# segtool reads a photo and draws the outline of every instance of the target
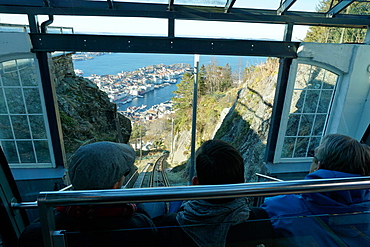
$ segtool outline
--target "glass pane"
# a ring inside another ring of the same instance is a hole
[[[3,85],[6,86],[18,86],[20,85],[19,80],[17,69],[16,65],[15,60],[10,60],[12,61],[3,62],[4,74],[3,76],[2,74]]]
[[[0,114],[7,114],[7,111],[5,99],[3,89],[0,89]]]
[[[338,77],[339,76],[329,71],[326,71],[325,79],[324,82],[323,89],[334,89],[334,87],[336,83]]]
[[[17,144],[19,151],[20,155],[21,163],[35,163],[36,161],[33,149],[32,142],[30,141],[18,141]]]
[[[324,78],[324,74],[325,70],[321,68],[314,66],[312,66],[311,71],[309,82],[307,86],[308,89],[320,89],[322,86],[322,82]]]
[[[47,138],[46,133],[44,119],[42,115],[30,115],[29,117],[32,134],[32,138],[37,139],[45,139]]]
[[[8,162],[9,163],[20,163],[18,157],[14,141],[2,141],[1,144],[5,155]]]
[[[300,119],[300,115],[296,114],[293,114],[289,116],[288,121],[287,127],[286,136],[296,136],[297,134],[298,127]]]
[[[313,131],[313,135],[322,135],[323,133],[324,128],[327,115],[325,114],[320,114],[322,115],[317,115],[316,117],[314,126]]]
[[[296,148],[295,150],[294,157],[306,157],[308,144],[309,138],[307,137],[299,137],[301,138],[297,138]]]
[[[40,96],[38,88],[25,88],[23,89],[27,106],[28,113],[32,114],[33,113],[42,113],[42,109],[41,105]]]
[[[310,71],[310,65],[303,64],[299,64],[298,67],[295,82],[294,88],[297,89],[303,89],[307,87]]]
[[[303,99],[304,93],[303,94],[301,93],[305,91],[299,90],[295,90],[293,93],[293,95],[290,109],[290,113],[298,113],[302,112]]]
[[[321,96],[317,113],[327,113],[329,109],[330,104],[332,96],[333,90],[323,90],[321,94]]]
[[[309,157],[313,157],[314,156],[314,152],[315,148],[319,146],[320,145],[321,137],[312,137],[311,139],[310,137],[310,142],[308,152],[307,156],[308,155]]]
[[[18,139],[29,139],[31,138],[28,124],[27,116],[23,115],[18,115],[20,116],[11,116],[12,124],[14,130],[15,138]]]
[[[305,103],[303,112],[306,113],[315,113],[316,111],[317,106],[319,98],[320,91],[318,90],[307,90],[306,95]]]
[[[13,139],[13,136],[11,128],[10,121],[8,116],[1,115],[0,118],[0,139]]]
[[[3,80],[4,72],[3,67],[1,62],[0,65],[0,86],[3,86]]]
[[[37,80],[35,67],[33,59],[21,59],[17,60],[18,67],[21,80],[23,86],[36,86],[37,84]]]
[[[309,115],[305,114],[301,116],[301,118],[300,127],[298,136],[309,136],[311,133],[312,126],[314,121],[314,115]]]
[[[313,149],[318,145],[321,138],[324,134],[327,120],[334,92],[336,82],[338,79],[338,75],[320,67],[303,64],[298,64],[295,82],[295,88],[293,90],[289,117],[287,123],[285,136],[281,158],[296,157],[307,157],[312,156]],[[294,139],[293,136],[300,136],[300,138]]]
[[[287,137],[284,140],[284,142],[282,152],[282,158],[291,158],[293,154],[295,139],[297,138]]]
[[[5,94],[7,101],[10,114],[11,113],[22,114],[26,113],[21,89],[19,88],[5,88]]]
[[[224,7],[226,3],[227,0],[210,0],[206,1],[202,0],[176,0],[175,3],[176,4],[190,5],[207,6],[213,6]],[[169,1],[164,0],[165,3]]]
[[[43,163],[50,163],[51,161],[49,149],[48,142],[46,141],[35,141],[34,143],[37,156],[37,158],[38,162]]]

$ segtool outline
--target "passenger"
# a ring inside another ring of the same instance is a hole
[[[122,204],[102,205],[85,205],[57,207],[55,214],[56,229],[67,230],[68,232],[79,231],[81,234],[74,237],[71,233],[67,246],[148,246],[154,243],[156,236],[156,230],[154,225],[145,212],[132,203],[126,203]],[[120,189],[126,177],[132,169],[135,158],[135,152],[129,145],[110,142],[98,142],[80,147],[72,157],[68,170],[68,174],[72,183],[74,190],[91,190]],[[42,236],[40,222],[36,222],[27,227],[20,237],[19,247],[37,247],[44,246]],[[142,228],[138,230],[109,231],[105,232],[103,230],[131,229],[133,228]],[[104,232],[87,232],[85,231],[99,231],[100,229]]]
[[[178,213],[165,215],[158,229],[160,242],[160,246],[224,246],[228,244],[233,244],[233,246],[256,246],[259,244],[271,245],[273,237],[273,230],[269,220],[258,221],[252,222],[251,220],[259,219],[268,217],[265,211],[259,208],[249,208],[246,198],[228,198],[225,199],[190,200],[183,203]],[[239,152],[231,145],[221,140],[208,140],[198,150],[196,156],[196,170],[197,176],[192,179],[193,185],[211,185],[245,183],[243,159]],[[182,226],[180,227],[168,227],[166,226]]]
[[[363,213],[370,209],[370,195],[369,190],[350,190],[348,191],[334,191],[315,193],[308,193],[297,195],[287,195],[268,198],[262,206],[268,213],[271,219],[279,245],[284,246],[369,246],[370,242],[369,225],[369,217],[368,213]],[[322,143],[315,150],[315,155],[312,167],[313,172],[307,175],[305,179],[318,179],[343,178],[365,176],[369,175],[370,167],[370,153],[368,148],[353,138],[339,134],[329,134],[323,138]],[[321,217],[312,217],[317,214]]]

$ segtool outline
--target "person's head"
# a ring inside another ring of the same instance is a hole
[[[239,152],[231,145],[224,141],[220,140],[208,140],[201,145],[196,154],[196,170],[197,176],[193,178],[193,184],[206,185],[226,184],[241,183],[245,182],[244,175],[244,166],[243,159]]]
[[[370,171],[370,153],[368,148],[355,139],[351,138],[351,137],[339,134],[330,134],[325,136],[322,140],[321,144],[315,149],[315,154],[314,161],[317,161],[318,169],[323,169],[343,172],[355,174],[359,174],[364,176],[369,175]]]
[[[68,174],[74,189],[77,190],[89,190],[110,189],[121,188],[125,178],[130,172],[135,160],[135,152],[132,147],[126,144],[115,143],[111,142],[98,142],[86,145],[79,148],[72,157],[68,169]]]

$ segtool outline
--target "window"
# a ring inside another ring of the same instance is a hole
[[[296,70],[294,82],[287,86],[287,97],[291,96],[284,107],[281,128],[278,141],[277,150],[275,157],[275,162],[304,161],[311,161],[306,157],[312,157],[314,149],[319,145],[321,139],[325,134],[326,129],[329,118],[337,81],[338,75],[326,69],[312,65],[299,63]]]
[[[38,76],[33,58],[26,58],[24,59],[9,60],[0,63],[0,144],[11,167],[51,167],[52,163],[51,146],[48,140],[48,131],[46,118],[44,112],[42,93]]]

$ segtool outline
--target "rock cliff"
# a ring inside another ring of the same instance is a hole
[[[226,108],[220,112],[218,124],[214,121],[205,121],[212,123],[207,127],[209,130],[210,138],[224,140],[230,143],[239,150],[243,157],[245,166],[245,176],[247,181],[257,181],[256,173],[268,174],[264,163],[264,159],[272,109],[277,79],[278,65],[279,67],[278,59],[268,59],[266,62],[256,66],[252,66],[247,68],[244,84],[240,86],[236,99],[231,108]],[[175,145],[175,155],[177,163],[179,164],[189,158],[190,154],[190,146],[184,150],[184,146],[177,142],[182,141],[182,143],[190,143],[190,131],[183,131],[178,134]],[[176,172],[182,171],[180,178],[187,182],[189,176],[188,172],[189,168],[189,160],[187,160],[186,170],[181,170],[186,167],[182,165],[172,171]],[[181,157],[177,155],[179,153],[187,154]]]
[[[75,75],[72,62],[71,55],[67,55],[54,58],[51,68],[54,78],[60,116],[67,159],[73,154],[76,149],[82,145],[92,142],[101,141],[111,141],[127,143],[130,137],[131,131],[131,121],[117,112],[115,104],[110,102],[106,93],[102,91],[91,81]]]
[[[243,156],[245,165],[245,176],[247,181],[257,181],[255,173],[266,173],[266,169],[263,162],[265,154],[266,145],[275,91],[277,79],[277,73],[279,64],[277,59],[268,59],[265,63],[255,66],[249,67],[246,76],[245,82],[241,90],[239,91],[237,99],[224,119],[220,127],[217,131],[214,138],[224,140],[235,146]]]

